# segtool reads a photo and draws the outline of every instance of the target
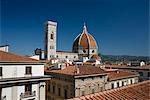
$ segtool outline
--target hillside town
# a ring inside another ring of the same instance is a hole
[[[67,51],[57,50],[57,34],[59,38],[59,36],[57,28],[58,22],[49,20],[44,23],[44,44],[43,48],[35,48],[34,55],[21,55],[10,52],[9,47],[12,46],[8,44],[0,46],[0,100],[67,100],[128,100],[149,100],[150,98],[149,92],[150,88],[150,66],[149,61],[145,61],[141,59],[141,61],[128,61],[128,63],[122,62],[110,63],[112,62],[104,62],[103,58],[99,54],[98,45],[96,41],[97,39],[92,34],[88,32],[88,28],[85,23],[81,32],[77,35],[72,43],[72,51]]]

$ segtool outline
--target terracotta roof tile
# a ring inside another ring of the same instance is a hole
[[[97,48],[97,45],[95,40],[93,36],[86,31],[84,29],[83,32],[76,37],[73,44],[73,52],[78,52],[78,49],[82,49],[82,50],[90,48]]]
[[[28,57],[17,55],[12,53],[0,51],[0,62],[39,62],[39,61]]]
[[[96,54],[91,57],[93,59],[102,59]]]
[[[137,67],[132,66],[120,65],[106,65],[106,68],[111,68],[122,69],[120,68],[124,69],[128,68],[129,69],[150,69],[150,65],[140,66],[135,66]]]
[[[116,70],[114,71],[109,71],[108,74],[108,78],[109,80],[123,78],[137,75],[138,77],[139,74],[135,72],[131,72],[125,71]]]
[[[106,75],[106,72],[102,69],[98,67],[92,66],[77,66],[79,67],[75,66],[69,66],[64,69],[60,70],[46,70],[46,72],[51,72],[65,74],[78,76],[82,75],[86,75],[99,74],[104,74],[105,73]],[[77,68],[79,68],[79,73],[77,73]]]
[[[101,92],[96,93],[83,96],[75,98],[69,99],[67,100],[81,100],[81,97],[84,100],[150,100],[149,89],[150,91],[150,80],[149,80],[147,81],[146,81],[139,83],[126,86],[119,88],[114,89]]]

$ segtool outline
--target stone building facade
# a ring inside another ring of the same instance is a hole
[[[45,70],[45,74],[53,76],[54,77],[50,80],[46,82],[46,87],[47,93],[46,93],[48,100],[56,100],[54,99],[61,100],[81,96],[98,92],[106,90],[112,88],[112,84],[114,85],[113,88],[117,88],[131,84],[137,83],[138,81],[138,74],[136,73],[130,72],[118,71],[114,70],[110,72],[95,66],[88,66],[82,65],[84,66],[69,66],[64,69],[60,70]],[[132,79],[132,83],[131,81]]]
[[[0,51],[0,100],[45,100],[45,82],[46,80],[50,80],[50,76],[48,77],[44,76],[44,63],[42,63],[37,60],[36,60],[26,57],[14,54],[13,53]]]
[[[132,84],[138,83],[139,80],[138,76],[139,78],[139,74],[137,73],[128,72],[126,71],[115,70],[110,72],[108,70],[108,78],[107,83],[105,89],[108,90],[108,89],[112,89],[125,86]]]
[[[61,100],[69,98],[76,97],[88,94],[97,92],[102,91],[105,89],[105,84],[107,80],[107,74],[101,69],[97,67],[89,66],[80,66],[78,67],[74,66],[70,66],[62,70],[57,70],[45,71],[45,74],[53,76],[54,77],[50,80],[46,82],[47,89],[46,87],[47,92],[46,94],[47,100]]]
[[[117,69],[125,71],[135,72],[139,73],[140,76],[139,77],[140,81],[149,80],[150,78],[150,65],[140,66],[135,66],[137,67],[131,66],[127,66],[113,65],[106,65],[106,68],[110,69],[109,68],[113,69]]]
[[[113,89],[105,91],[92,94],[87,95],[74,98],[68,99],[66,100],[149,100],[150,98],[149,92],[150,88],[149,83],[150,85],[150,80],[148,80],[146,81],[140,82],[136,84],[129,85],[124,87]]]
[[[56,58],[60,59],[61,60],[70,60],[71,61],[78,60],[78,53],[76,53],[65,51],[56,51]]]

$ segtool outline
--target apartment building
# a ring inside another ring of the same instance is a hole
[[[27,57],[22,56],[7,52],[0,51],[0,99],[3,100],[45,100],[45,82],[46,80],[50,80],[50,77],[44,76],[44,63],[42,63],[37,60],[32,59]]]

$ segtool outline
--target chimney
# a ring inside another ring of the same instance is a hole
[[[4,46],[0,46],[0,51],[9,52],[9,45],[2,45]]]
[[[81,73],[80,72],[79,67],[77,67],[77,74]]]

